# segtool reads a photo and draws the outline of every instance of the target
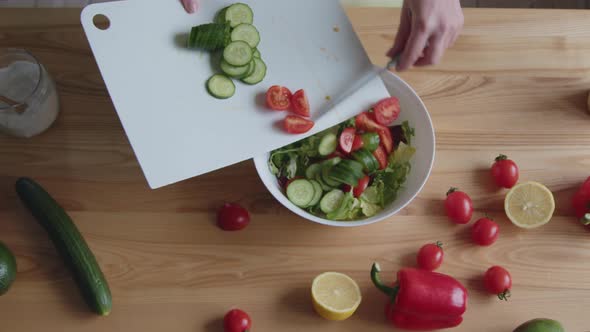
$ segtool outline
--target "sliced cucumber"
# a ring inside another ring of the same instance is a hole
[[[266,65],[261,59],[255,58],[254,59],[254,63],[255,65],[254,72],[250,75],[243,79],[241,80],[245,83],[252,85],[262,82],[266,75],[267,69]],[[241,42],[244,43],[246,42]]]
[[[257,49],[255,49],[253,53],[253,57],[261,59],[261,54],[259,50]]]
[[[310,165],[306,170],[305,173],[307,179],[315,179],[316,175],[321,171],[322,167],[319,163],[318,163]]]
[[[243,78],[249,77],[250,76],[254,73],[256,65],[255,61],[253,60],[252,60],[249,65],[249,69],[247,73],[245,74]]]
[[[232,29],[243,23],[252,24],[254,15],[252,9],[248,5],[241,3],[235,3],[225,9],[225,20],[230,22]]]
[[[256,48],[260,41],[260,35],[257,29],[252,24],[242,23],[234,28],[231,34],[231,41],[244,41],[249,44],[252,49]]]
[[[335,180],[332,176],[332,167],[323,167],[322,172],[322,179],[328,186],[333,187],[337,187],[343,182]]]
[[[334,182],[339,184],[347,184],[354,187],[358,184],[358,180],[359,180],[356,176],[347,171],[340,168],[335,167],[330,170],[330,171],[327,178]]]
[[[224,75],[216,74],[211,77],[207,82],[207,89],[210,94],[214,97],[220,99],[225,99],[229,98],[233,96],[235,92],[235,86],[232,80]]]
[[[235,66],[244,66],[249,64],[252,59],[252,49],[246,42],[242,41],[235,41],[230,43],[225,48],[223,52],[223,59],[227,61],[230,65]]]
[[[337,141],[337,136],[333,133],[329,133],[325,135],[324,135],[321,140],[318,149],[319,154],[323,156],[327,156],[331,154],[336,150],[338,142]]]
[[[192,27],[188,40],[188,48],[201,48],[209,51],[213,51],[221,49],[228,45],[231,40],[231,28],[229,24],[225,23],[210,23]]]
[[[307,207],[313,199],[315,194],[315,190],[313,185],[309,180],[300,179],[292,182],[287,188],[286,193],[289,200],[294,204],[300,207]]]
[[[315,180],[319,183],[323,190],[324,191],[329,191],[333,189],[333,187],[328,186],[323,180],[321,174],[321,172],[318,172],[315,177]]]
[[[215,17],[214,22],[217,23],[225,23],[226,21],[225,14],[226,16],[227,7],[223,8],[224,9],[219,10]]]
[[[334,212],[340,205],[345,195],[341,190],[336,189],[329,192],[321,199],[320,204],[320,208],[324,213],[328,214]]]
[[[352,154],[355,160],[356,160],[364,165],[365,170],[369,173],[371,173],[375,171],[379,168],[379,164],[377,160],[370,151],[365,148],[362,148]]]
[[[231,77],[236,78],[240,78],[245,77],[249,70],[251,65],[249,64],[244,66],[236,67],[238,66],[233,66],[228,63],[223,59],[222,58],[220,65],[221,70],[226,74]]]
[[[310,181],[313,186],[315,191],[312,200],[309,204],[308,207],[312,207],[318,204],[320,201],[323,195],[323,190],[321,186],[318,182],[314,180],[310,180]]]
[[[349,213],[352,209],[351,208],[354,201],[354,199],[353,195],[349,193],[350,194],[345,194],[340,203],[340,204],[337,209],[332,212],[327,214],[327,218],[331,220],[342,220],[346,219]]]

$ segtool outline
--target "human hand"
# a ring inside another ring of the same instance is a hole
[[[393,48],[386,54],[390,57],[400,55],[396,70],[403,71],[413,66],[422,66],[436,64],[440,61],[446,49],[452,46],[458,37],[463,27],[464,17],[459,0],[404,0],[399,28]]]
[[[195,13],[198,9],[198,0],[181,0],[182,3],[185,9],[188,13]]]

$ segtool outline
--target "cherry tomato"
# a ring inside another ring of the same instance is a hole
[[[288,115],[284,121],[284,127],[286,132],[294,134],[300,134],[305,133],[313,128],[314,122],[308,119],[301,117],[292,115]]]
[[[510,273],[502,267],[498,266],[493,266],[486,271],[484,278],[486,288],[489,293],[498,295],[501,300],[506,300],[510,295],[510,290],[512,285],[512,281]]]
[[[355,128],[349,127],[350,128],[345,128],[342,132],[339,139],[339,147],[343,152],[349,154],[352,150],[353,143],[355,136]]]
[[[590,214],[590,178],[588,178],[581,187],[577,191],[572,198],[572,205],[576,218],[580,219],[583,224],[588,225],[590,224],[590,218],[587,217],[587,214]]]
[[[268,107],[274,110],[288,110],[291,106],[292,93],[288,88],[281,86],[276,85],[270,87],[266,93],[266,103]]]
[[[241,310],[237,309],[233,309],[226,313],[224,320],[224,332],[245,332],[250,331],[252,324],[251,319],[247,313]]]
[[[308,117],[310,116],[310,107],[309,102],[305,93],[304,90],[297,90],[293,95],[291,99],[291,101],[293,108],[294,113],[301,116]]]
[[[392,124],[398,117],[400,112],[400,108],[399,101],[396,97],[391,97],[382,100],[376,104],[373,108],[374,113],[376,122],[384,126],[388,126]]]
[[[373,152],[373,156],[378,160],[380,167],[381,170],[386,169],[388,164],[387,157],[387,155],[385,151],[382,146],[378,146],[376,150]]]
[[[475,222],[472,228],[472,240],[477,244],[481,246],[488,246],[494,243],[497,239],[499,235],[499,225],[492,220],[488,218],[481,218]]]
[[[442,242],[438,242],[435,244],[427,244],[421,247],[418,253],[417,258],[417,263],[420,268],[426,270],[433,271],[439,267],[442,263],[444,253],[442,249]]]
[[[496,158],[494,163],[492,166],[491,171],[494,181],[498,187],[510,189],[516,184],[519,178],[519,171],[518,167],[515,162],[509,159],[505,155],[501,155]]]
[[[249,213],[246,209],[239,205],[234,203],[226,203],[218,212],[218,216],[217,220],[218,226],[224,230],[229,231],[235,231],[240,230],[244,228],[248,225],[250,221],[250,217]]]
[[[445,204],[446,213],[450,220],[457,224],[467,224],[471,219],[473,212],[473,204],[471,198],[465,193],[457,190],[457,188],[451,188],[447,193]]]
[[[364,176],[366,177],[361,178],[358,183],[356,187],[354,187],[353,192],[354,197],[359,198],[367,188],[369,184],[370,180],[370,177],[368,176]]]
[[[361,136],[360,135],[356,135],[353,141],[352,149],[351,151],[353,152],[359,150],[364,147],[364,141],[363,141]]]

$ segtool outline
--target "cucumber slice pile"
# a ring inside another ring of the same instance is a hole
[[[248,5],[241,3],[235,3],[220,10],[214,19],[214,23],[208,23],[193,27],[190,32],[187,43],[188,48],[201,49],[211,52],[222,50],[223,58],[220,64],[220,70],[223,74],[216,73],[207,81],[207,90],[214,98],[225,99],[232,97],[235,92],[235,86],[232,79],[238,79],[247,84],[254,85],[263,81],[266,75],[267,69],[266,63],[262,60],[260,52],[257,48],[260,42],[260,33],[253,24],[253,11]]]

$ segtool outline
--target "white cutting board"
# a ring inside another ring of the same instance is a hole
[[[251,87],[236,81],[236,94],[229,100],[215,100],[206,91],[205,82],[214,73],[209,53],[186,49],[183,39],[192,26],[211,22],[218,10],[235,2],[220,0],[201,0],[199,13],[187,14],[177,0],[129,0],[89,5],[82,12],[81,21],[111,98],[151,189],[161,187],[245,160],[301,139],[345,120],[366,109],[379,99],[390,95],[377,75],[338,0],[242,0],[254,10],[254,23],[261,35],[260,52],[268,67],[267,76],[262,83]],[[302,88],[306,90],[312,109],[312,119],[316,121],[315,127],[304,135],[286,134],[278,124],[287,113],[271,111],[264,107],[264,92],[274,84],[287,86],[293,91]],[[333,100],[346,91],[350,92],[358,82],[365,82],[372,74],[373,79],[336,105]],[[94,26],[93,18],[101,13],[111,21],[109,29],[101,30]]]

